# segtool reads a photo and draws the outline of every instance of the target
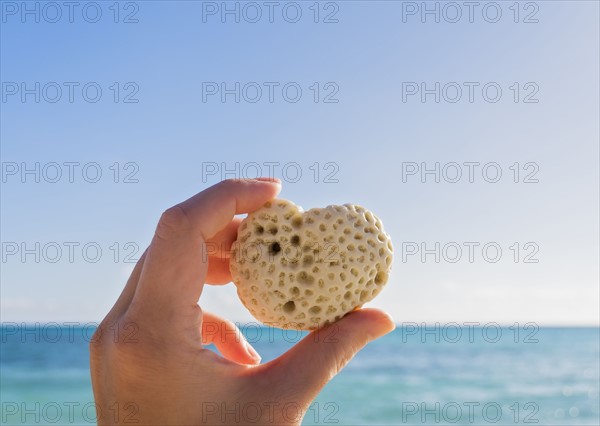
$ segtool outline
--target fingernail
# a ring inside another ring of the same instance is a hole
[[[281,180],[279,178],[271,177],[258,177],[253,180],[264,182],[271,182],[279,184],[281,184]]]
[[[386,314],[388,322],[388,327],[386,332],[384,333],[386,334],[390,333],[396,329],[396,324],[394,320],[390,314],[386,312],[385,314]]]
[[[259,355],[253,347],[246,341],[245,340],[245,345],[246,351],[250,357],[257,361],[256,364],[260,363],[261,359],[260,355]]]
[[[394,319],[390,314],[386,312],[387,316],[389,320],[393,325],[391,329],[389,330],[390,332],[395,330],[396,328],[396,323]]]
[[[390,333],[396,329],[396,325],[393,319],[389,314],[385,312],[381,312],[382,316],[377,320],[375,327],[370,329],[370,333],[373,340],[380,338]]]

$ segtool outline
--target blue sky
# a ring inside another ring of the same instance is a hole
[[[203,162],[253,172],[248,163],[278,163],[275,176],[285,179],[282,196],[307,208],[347,202],[362,204],[380,216],[397,249],[392,278],[382,295],[370,304],[390,310],[397,322],[424,321],[537,322],[541,324],[598,324],[598,197],[599,35],[597,2],[520,2],[518,18],[512,2],[498,2],[502,15],[495,24],[493,11],[476,9],[470,24],[464,5],[462,19],[453,24],[444,3],[429,2],[440,7],[440,23],[430,15],[406,15],[416,2],[319,2],[316,24],[314,2],[279,2],[270,24],[264,5],[262,19],[252,24],[253,15],[232,16],[202,15],[220,2],[120,2],[117,24],[113,2],[98,2],[102,16],[93,24],[95,9],[75,10],[70,24],[66,8],[57,23],[45,2],[27,2],[31,8],[39,7],[40,23],[30,14],[22,17],[21,2],[2,2],[1,53],[2,256],[2,321],[99,321],[115,301],[133,265],[123,261],[126,254],[147,246],[161,211],[220,180],[220,174],[203,177]],[[202,306],[241,321],[250,319],[231,286],[205,289]],[[414,163],[451,172],[457,162],[464,176],[455,184],[431,175],[403,175]],[[232,95],[202,97],[207,82],[232,88],[248,85],[238,104]],[[414,247],[433,249],[439,242],[441,260],[404,253]],[[407,87],[433,88],[440,82],[440,103],[431,95],[407,95]],[[86,244],[103,249],[98,263],[87,262],[81,249]],[[487,244],[503,252],[496,264],[486,260],[481,248]],[[287,102],[281,89],[286,86],[302,88],[298,102]],[[280,173],[284,165],[303,171],[298,183]],[[40,183],[33,174],[21,176],[22,165],[33,168],[40,163]],[[20,258],[23,246],[34,250],[39,242],[40,263],[33,254]],[[21,98],[23,87],[34,90],[38,82],[40,102],[35,103],[35,93]],[[52,184],[53,163],[59,163],[63,178]],[[476,162],[473,184],[468,181],[466,163]],[[255,98],[254,87],[263,87],[262,98],[253,104],[243,98]],[[74,162],[74,183],[69,182],[67,162]],[[462,258],[453,264],[453,248],[462,247]],[[62,257],[54,263],[53,247],[62,246]],[[503,174],[496,184],[489,181],[499,166]],[[494,97],[497,86],[503,91],[496,103],[484,99]],[[268,102],[268,84],[275,88],[273,102]],[[103,92],[97,102],[85,101],[94,97],[98,86]],[[75,247],[73,263],[68,260],[68,245]],[[475,247],[473,263],[468,260],[468,245]],[[468,100],[468,86],[474,87],[473,103]],[[99,168],[103,176],[94,184],[94,172]],[[293,24],[294,12],[301,9],[301,19]],[[68,87],[73,87],[73,103],[68,100]],[[121,22],[129,14],[139,22]],[[457,103],[455,92],[457,85],[463,92]],[[331,171],[336,182],[324,182]],[[337,22],[321,22],[330,14]],[[62,97],[54,101],[59,85]]]

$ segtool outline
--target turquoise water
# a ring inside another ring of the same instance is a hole
[[[392,424],[471,424],[475,425],[502,424],[600,425],[599,328],[520,328],[517,336],[515,328],[492,329],[472,328],[422,329],[408,324],[367,347],[326,387],[305,415],[304,424],[341,424],[345,425]],[[95,420],[88,366],[88,338],[94,331],[89,328],[63,328],[59,339],[56,329],[25,331],[7,325],[1,329],[1,423],[7,424],[92,424]],[[245,326],[243,330],[266,362],[280,354],[300,339],[299,333]]]

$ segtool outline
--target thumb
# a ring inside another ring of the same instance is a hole
[[[390,332],[396,327],[389,314],[377,309],[368,308],[351,312],[339,321],[322,328],[311,333],[290,350],[272,362],[272,368],[270,373],[275,375],[275,383],[283,381],[292,389],[310,400],[314,399],[321,389],[368,343]]]

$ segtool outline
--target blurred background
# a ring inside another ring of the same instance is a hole
[[[224,178],[274,176],[283,180],[282,196],[308,208],[349,202],[364,205],[381,218],[395,245],[392,276],[381,296],[369,304],[389,310],[400,327],[362,352],[326,387],[304,419],[304,423],[377,424],[596,424],[600,423],[599,312],[599,3],[587,1],[438,2],[370,1],[223,2],[181,1],[1,2],[0,33],[1,244],[1,423],[89,424],[95,422],[88,368],[87,342],[120,293],[131,269],[149,242],[162,211]],[[302,336],[258,328],[229,285],[205,288],[200,305],[238,322],[265,360],[274,359]]]

